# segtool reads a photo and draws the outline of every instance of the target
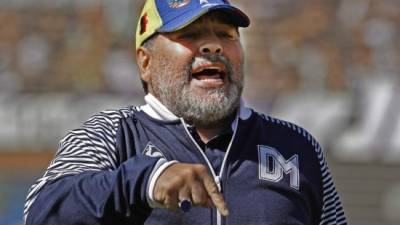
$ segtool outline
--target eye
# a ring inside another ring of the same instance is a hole
[[[235,32],[221,31],[217,33],[219,37],[231,40],[237,40],[238,36],[239,35]]]
[[[190,40],[195,39],[198,35],[197,33],[193,32],[185,32],[178,35],[179,40],[180,39],[185,40]]]
[[[227,38],[233,38],[233,37],[230,33],[226,32],[222,32],[221,31],[220,36]]]

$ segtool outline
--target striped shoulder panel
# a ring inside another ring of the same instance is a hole
[[[29,190],[24,209],[25,219],[30,207],[38,195],[40,191],[48,182],[53,181],[63,176],[77,174],[87,171],[113,170],[117,168],[116,149],[116,135],[119,123],[121,119],[130,117],[136,109],[132,107],[128,107],[118,110],[106,110],[94,115],[90,118],[79,128],[71,131],[60,141],[57,153],[42,177],[36,181]]]
[[[303,128],[296,125],[292,123],[261,114],[259,114],[266,122],[284,126],[296,132],[304,137],[312,146],[318,158],[321,171],[322,178],[323,198],[323,205],[322,212],[320,220],[320,225],[330,225],[347,224],[346,219],[342,205],[339,196],[335,187],[334,183],[321,147],[314,137],[307,131]]]

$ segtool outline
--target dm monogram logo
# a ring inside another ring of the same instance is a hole
[[[290,186],[295,189],[299,191],[300,180],[298,156],[297,154],[293,155],[290,159],[286,160],[276,149],[268,146],[264,146],[258,145],[259,171],[259,179],[265,180],[273,182],[279,182],[283,178],[283,174],[290,175]]]
[[[169,7],[174,8],[178,8],[182,7],[186,5],[191,1],[189,0],[167,0]]]

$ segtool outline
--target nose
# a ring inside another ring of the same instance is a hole
[[[199,48],[201,54],[222,54],[223,52],[223,48],[218,39],[216,38],[208,38],[202,45],[201,43],[200,50]]]

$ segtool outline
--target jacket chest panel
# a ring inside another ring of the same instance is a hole
[[[283,224],[282,221],[286,221],[285,224],[311,224],[310,222],[308,205],[302,193],[290,186],[290,177],[285,174],[281,180],[277,181],[272,181],[260,179],[259,174],[260,167],[258,161],[249,160],[245,160],[240,163],[242,165],[234,170],[231,166],[229,169],[229,177],[225,179],[224,186],[224,194],[231,214],[227,220],[228,224]]]
[[[196,146],[192,141],[186,132],[184,127],[180,122],[168,123],[163,123],[151,120],[150,120],[142,115],[138,114],[138,118],[134,122],[132,121],[128,129],[124,130],[124,142],[129,143],[125,146],[134,146],[134,148],[127,148],[122,150],[129,152],[126,154],[132,156],[137,155],[145,155],[155,157],[162,157],[168,160],[175,160],[188,163],[204,163],[204,161]],[[128,153],[132,151],[135,152]]]
[[[306,158],[297,151],[299,148],[263,138],[263,132],[259,132],[260,135],[247,136],[241,140],[236,140],[235,144],[229,157],[229,163],[227,169],[227,176],[223,180],[224,197],[226,197],[228,206],[230,211],[230,215],[227,219],[227,224],[312,224],[319,218],[313,218],[312,212],[314,207],[318,207],[315,201],[315,190],[312,183],[304,177],[314,177],[301,164]]]

